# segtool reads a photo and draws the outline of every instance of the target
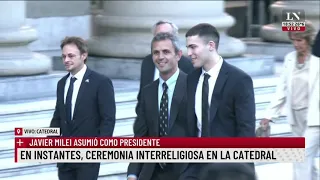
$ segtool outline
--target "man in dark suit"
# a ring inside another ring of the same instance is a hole
[[[188,124],[189,132],[198,137],[255,137],[255,104],[253,83],[251,78],[248,74],[224,61],[217,51],[219,43],[219,34],[215,27],[209,24],[203,23],[193,27],[186,33],[188,53],[196,70],[192,73],[188,75],[187,85],[188,105]]]
[[[159,77],[159,71],[155,66],[153,62],[152,55],[150,54],[143,59],[141,66],[140,83],[140,87],[137,99],[138,101],[136,108],[136,114],[138,114],[140,94],[143,87],[158,79]],[[159,33],[164,32],[170,33],[176,36],[178,35],[178,28],[174,23],[167,21],[160,20],[162,21],[158,21],[154,26],[153,25],[152,32],[154,36]],[[179,69],[185,73],[189,74],[190,73],[194,70],[193,66],[191,62],[190,58],[186,57],[182,55],[181,58],[178,63]]]
[[[186,110],[187,106],[186,85],[187,75],[178,68],[178,63],[181,57],[182,53],[179,47],[177,37],[169,33],[159,33],[152,40],[152,48],[153,61],[159,70],[160,74],[159,79],[144,87],[141,92],[140,107],[137,120],[134,126],[134,131],[135,137],[183,137],[187,136],[186,127]],[[146,164],[140,163],[130,163],[127,174],[129,180],[164,180],[173,179],[177,180],[188,165],[181,163],[171,164],[173,163],[150,163]]]
[[[115,114],[116,110],[114,90],[112,82],[110,79],[91,70],[85,64],[88,54],[87,47],[83,39],[76,37],[66,37],[61,44],[63,62],[66,69],[69,73],[60,80],[59,81],[57,87],[57,98],[56,105],[53,117],[51,121],[50,127],[57,127],[61,129],[61,137],[112,137],[115,125]],[[58,176],[60,180],[94,180],[98,179],[100,163],[85,163],[81,164],[69,163],[58,163]]]

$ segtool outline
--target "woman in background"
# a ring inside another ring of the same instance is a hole
[[[267,111],[266,117],[263,121],[263,123],[269,123],[272,119],[280,116],[283,109],[286,111],[288,121],[291,126],[293,136],[300,137],[305,137],[306,143],[306,152],[305,161],[302,163],[294,163],[293,168],[293,180],[316,180],[318,177],[314,161],[320,146],[319,141],[320,131],[319,108],[319,58],[313,55],[312,54],[312,45],[315,34],[315,30],[310,22],[306,22],[306,30],[302,32],[289,32],[288,36],[292,41],[295,51],[288,53],[285,57],[283,70],[280,81],[277,87],[276,93],[274,97],[271,101],[270,105]]]

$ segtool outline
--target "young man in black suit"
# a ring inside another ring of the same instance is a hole
[[[138,118],[134,126],[134,131],[135,137],[183,137],[187,136],[186,127],[186,107],[187,109],[186,85],[187,75],[178,68],[178,63],[181,57],[182,53],[179,47],[177,37],[169,33],[159,33],[152,39],[152,51],[153,61],[160,73],[159,79],[144,87],[141,92],[140,106],[140,110],[138,114]],[[128,180],[164,180],[173,179],[178,180],[180,176],[187,166],[182,163],[150,163],[146,164],[140,163],[130,163],[127,174],[128,174]]]
[[[137,99],[138,101],[137,105],[136,106],[136,114],[138,114],[140,94],[143,87],[151,83],[159,78],[159,70],[156,68],[154,62],[153,64],[152,54],[148,54],[143,60],[141,66],[140,83],[140,87]],[[162,32],[170,33],[176,36],[178,35],[178,27],[173,23],[169,21],[166,21],[160,20],[153,26],[152,30],[153,36],[154,36],[159,33],[164,33]],[[178,63],[178,66],[180,70],[187,74],[191,73],[194,69],[190,58],[187,57],[182,55]]]
[[[88,54],[87,47],[85,41],[78,37],[66,37],[61,44],[63,62],[66,69],[69,73],[60,80],[59,81],[57,87],[57,98],[56,105],[53,117],[51,121],[50,127],[57,127],[61,129],[61,137],[112,137],[115,125],[115,116],[116,110],[114,90],[112,81],[108,78],[89,69],[85,64]],[[58,163],[58,176],[60,180],[94,180],[98,179],[100,163],[85,163],[81,164],[75,163]]]
[[[216,28],[209,24],[203,23],[193,27],[186,33],[188,54],[191,57],[193,66],[198,69],[188,75],[187,85],[188,103],[188,125],[190,133],[198,137],[255,137],[255,104],[253,83],[251,78],[248,74],[224,61],[222,57],[217,52],[219,44],[219,34]]]

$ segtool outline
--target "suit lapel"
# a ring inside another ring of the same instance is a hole
[[[316,85],[316,81],[319,76],[319,61],[320,59],[312,55],[310,61],[309,71],[310,75],[309,81],[308,85],[309,83],[309,92],[310,94],[312,90],[313,90],[315,85]]]
[[[79,106],[82,100],[85,96],[84,95],[86,91],[89,86],[90,81],[86,81],[89,80],[89,76],[91,75],[91,71],[88,67],[87,69],[82,80],[79,90],[76,101],[73,115],[75,118],[78,110],[79,110]]]
[[[221,92],[223,88],[228,77],[228,65],[224,60],[222,65],[216,81],[214,89],[212,96],[210,108],[210,120],[211,122],[214,118],[216,114],[219,104],[219,99],[222,97]]]
[[[151,124],[153,124],[154,131],[151,131],[155,133],[154,135],[155,137],[159,136],[159,115],[158,98],[158,90],[159,80],[156,80],[152,85],[150,91],[152,93],[148,93],[149,97],[147,97],[148,104],[147,102],[146,104],[147,106],[150,105],[150,112],[152,119],[150,119],[151,121],[150,125]]]
[[[58,97],[56,98],[59,98],[60,106],[62,107],[61,110],[62,110],[61,115],[63,120],[66,120],[66,113],[64,95],[65,91],[65,87],[66,81],[69,75],[69,73],[65,76],[64,76],[59,87],[58,86],[59,93],[57,95]]]
[[[179,110],[180,104],[183,98],[184,94],[183,92],[185,91],[186,85],[185,81],[186,81],[185,77],[182,76],[181,72],[180,72],[176,83],[173,95],[172,100],[170,111],[169,127],[168,134],[169,134],[172,127],[177,117]]]
[[[149,59],[146,63],[146,67],[147,66],[145,73],[146,71],[146,77],[145,75],[146,81],[145,85],[150,84],[152,81],[153,83],[154,78],[155,66],[152,60],[152,56],[151,55],[151,59],[149,62]]]
[[[200,69],[196,69],[192,75],[191,77],[190,75],[190,80],[188,80],[188,87],[191,87],[188,90],[188,96],[187,94],[188,102],[188,117],[191,118],[191,123],[193,123],[198,120],[196,119],[195,118],[195,96],[198,83],[199,79],[200,76],[202,72],[202,68],[198,68]]]

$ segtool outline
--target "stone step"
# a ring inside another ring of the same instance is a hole
[[[29,112],[34,112],[52,110],[55,108],[56,97],[51,98],[46,98],[30,100],[16,101],[8,101],[4,103],[0,103],[0,119],[2,115],[17,114]],[[119,103],[131,101],[136,101],[138,90],[137,88],[133,88],[130,86],[138,86],[140,82],[136,81],[130,81],[130,83],[124,83],[129,84],[127,89],[120,83],[118,81],[122,82],[122,80],[114,80],[115,87],[116,91],[115,98],[116,96],[116,102]],[[260,95],[268,93],[275,93],[275,85],[277,81],[278,77],[276,76],[262,76],[264,77],[255,78],[253,79],[255,91],[255,95]]]
[[[114,136],[119,137],[129,136],[133,136],[133,124],[135,120],[134,116],[133,118],[129,118],[116,121],[116,124],[114,132]],[[8,151],[6,150],[12,150],[14,146],[14,132],[12,131],[7,131],[9,132],[4,132],[0,133],[0,138],[1,142],[0,149],[0,159],[4,157],[8,157]],[[288,123],[287,125],[287,121],[285,116],[278,118],[278,120],[273,124],[272,122],[271,134],[276,135],[290,132],[290,127]],[[259,123],[260,121],[264,116],[264,111],[257,111],[256,118],[257,116],[256,127],[259,127]],[[40,120],[43,121],[49,121],[51,120],[45,119]]]
[[[0,125],[0,132],[4,132],[11,131],[16,127],[34,127],[35,125],[38,127],[47,127],[49,124],[53,114],[53,111],[44,111],[46,112],[42,112],[27,114],[23,116],[10,116],[0,117],[1,118]],[[131,118],[136,116],[135,110],[136,104],[135,102],[127,102],[116,106],[116,118],[117,120]]]
[[[47,127],[50,122],[51,119],[53,114],[53,110],[48,110],[46,111],[40,111],[21,114],[0,115],[0,139],[4,139],[2,137],[3,132],[12,132],[15,126],[16,127],[33,127],[36,123],[38,128],[39,127]],[[132,118],[136,116],[135,110],[136,102],[137,101],[130,101],[132,102],[127,102],[119,104],[117,104],[117,111],[116,116],[117,120]],[[255,101],[256,99],[256,109],[257,111],[264,110],[267,106],[269,102],[268,102],[272,94],[265,94],[263,95],[257,95]]]
[[[0,105],[0,119],[1,119],[0,123],[2,122],[13,121],[17,120],[24,116],[37,115],[45,113],[53,113],[56,101],[55,99],[47,99],[43,100],[40,100],[32,102],[28,102],[13,104]],[[271,87],[268,92],[268,94],[256,94],[255,99],[257,105],[257,109],[261,108],[265,108],[265,107],[269,101],[273,93]],[[127,99],[124,101],[117,102],[117,107],[121,107],[122,105],[133,104],[133,106],[135,106],[137,102],[135,97],[134,99],[133,96],[127,96]]]
[[[52,97],[53,98],[49,98],[35,99],[31,101],[13,101],[8,103],[8,102],[1,104],[0,105],[0,116],[4,115],[15,114],[19,114],[29,112],[37,112],[41,111],[52,110],[55,108],[56,98]],[[138,100],[137,99],[137,91],[135,90],[136,91],[120,92],[115,94],[115,99],[117,104],[129,102]]]
[[[133,136],[133,125],[135,118],[130,118],[132,119],[129,119],[118,121],[116,123],[114,134],[115,137],[128,137]],[[14,139],[13,132],[9,132],[11,133],[6,133],[5,137],[1,137],[0,154],[0,158],[4,157],[8,157],[9,150],[13,150],[14,148]],[[271,124],[271,134],[273,135],[277,135],[287,133],[291,131],[290,126],[287,122],[286,117],[281,117],[273,124]],[[256,121],[256,127],[259,127],[259,121]],[[260,120],[262,116],[257,114],[258,119],[259,118]]]
[[[39,111],[41,112],[31,113],[25,114],[24,116],[18,115],[7,115],[1,117],[0,126],[0,139],[2,143],[0,145],[0,149],[6,149],[7,147],[4,142],[13,140],[10,138],[13,137],[13,131],[15,127],[34,127],[35,123],[39,127],[47,127],[49,124],[52,117],[53,111]],[[135,110],[136,102],[132,101],[133,102],[128,102],[117,105],[117,111],[116,115],[117,121],[129,119],[133,119],[136,115]],[[264,111],[267,106],[269,102],[270,97],[274,94],[266,94],[264,95],[256,95],[256,118],[259,119],[263,118],[264,114]]]
[[[246,53],[253,54],[271,54],[276,57],[274,58],[278,61],[282,61],[283,62],[285,55],[290,52],[294,51],[294,48],[291,43],[286,43],[272,42],[268,42],[264,41],[260,38],[242,38],[241,40],[245,42],[247,46]]]
[[[114,136],[119,136],[121,137],[131,135],[133,134],[133,127],[134,118],[128,118],[130,119],[125,119],[117,121],[116,122],[115,128],[114,131]],[[1,153],[1,150],[13,149],[14,141],[13,131],[9,137],[8,135],[6,139],[1,139],[0,150]],[[43,121],[47,120],[48,119],[43,119]],[[28,126],[24,126],[22,127],[26,127]],[[7,138],[10,137],[12,138]]]

